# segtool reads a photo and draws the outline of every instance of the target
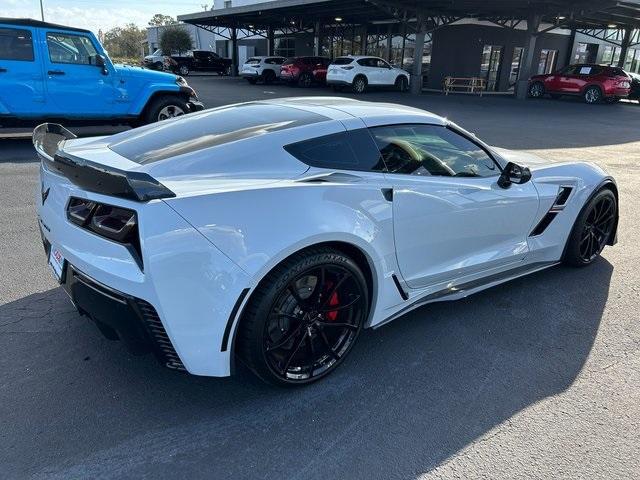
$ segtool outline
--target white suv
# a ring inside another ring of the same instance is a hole
[[[362,93],[369,87],[394,86],[400,91],[407,91],[409,84],[410,74],[406,71],[391,65],[387,62],[379,57],[366,56],[347,56],[336,58],[329,66],[326,79],[326,83],[333,86],[335,90],[339,90],[343,87],[350,86],[355,93]]]
[[[255,56],[248,59],[242,66],[240,73],[241,76],[246,79],[249,83],[254,84],[258,81],[262,81],[266,84],[270,84],[278,78],[280,77],[280,68],[286,59],[285,57],[271,56]]]

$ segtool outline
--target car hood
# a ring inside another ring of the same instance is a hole
[[[117,73],[123,77],[129,77],[142,78],[154,82],[171,83],[171,84],[175,83],[176,75],[169,73],[146,69],[140,67],[121,64],[115,64],[114,66]]]

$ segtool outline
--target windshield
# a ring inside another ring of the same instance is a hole
[[[152,56],[162,56],[163,54],[162,50],[160,49],[156,49],[152,54]]]

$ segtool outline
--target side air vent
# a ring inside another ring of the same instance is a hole
[[[146,301],[139,299],[135,299],[141,314],[142,318],[157,349],[158,356],[165,366],[171,369],[178,370],[186,370],[174,348],[154,307]]]
[[[561,186],[555,200],[551,208],[540,221],[529,235],[530,237],[541,235],[563,209],[572,191],[572,187]]]

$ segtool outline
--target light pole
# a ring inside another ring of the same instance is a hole
[[[41,16],[42,21],[44,22],[44,13],[43,4],[43,0],[40,0],[40,4]]]

